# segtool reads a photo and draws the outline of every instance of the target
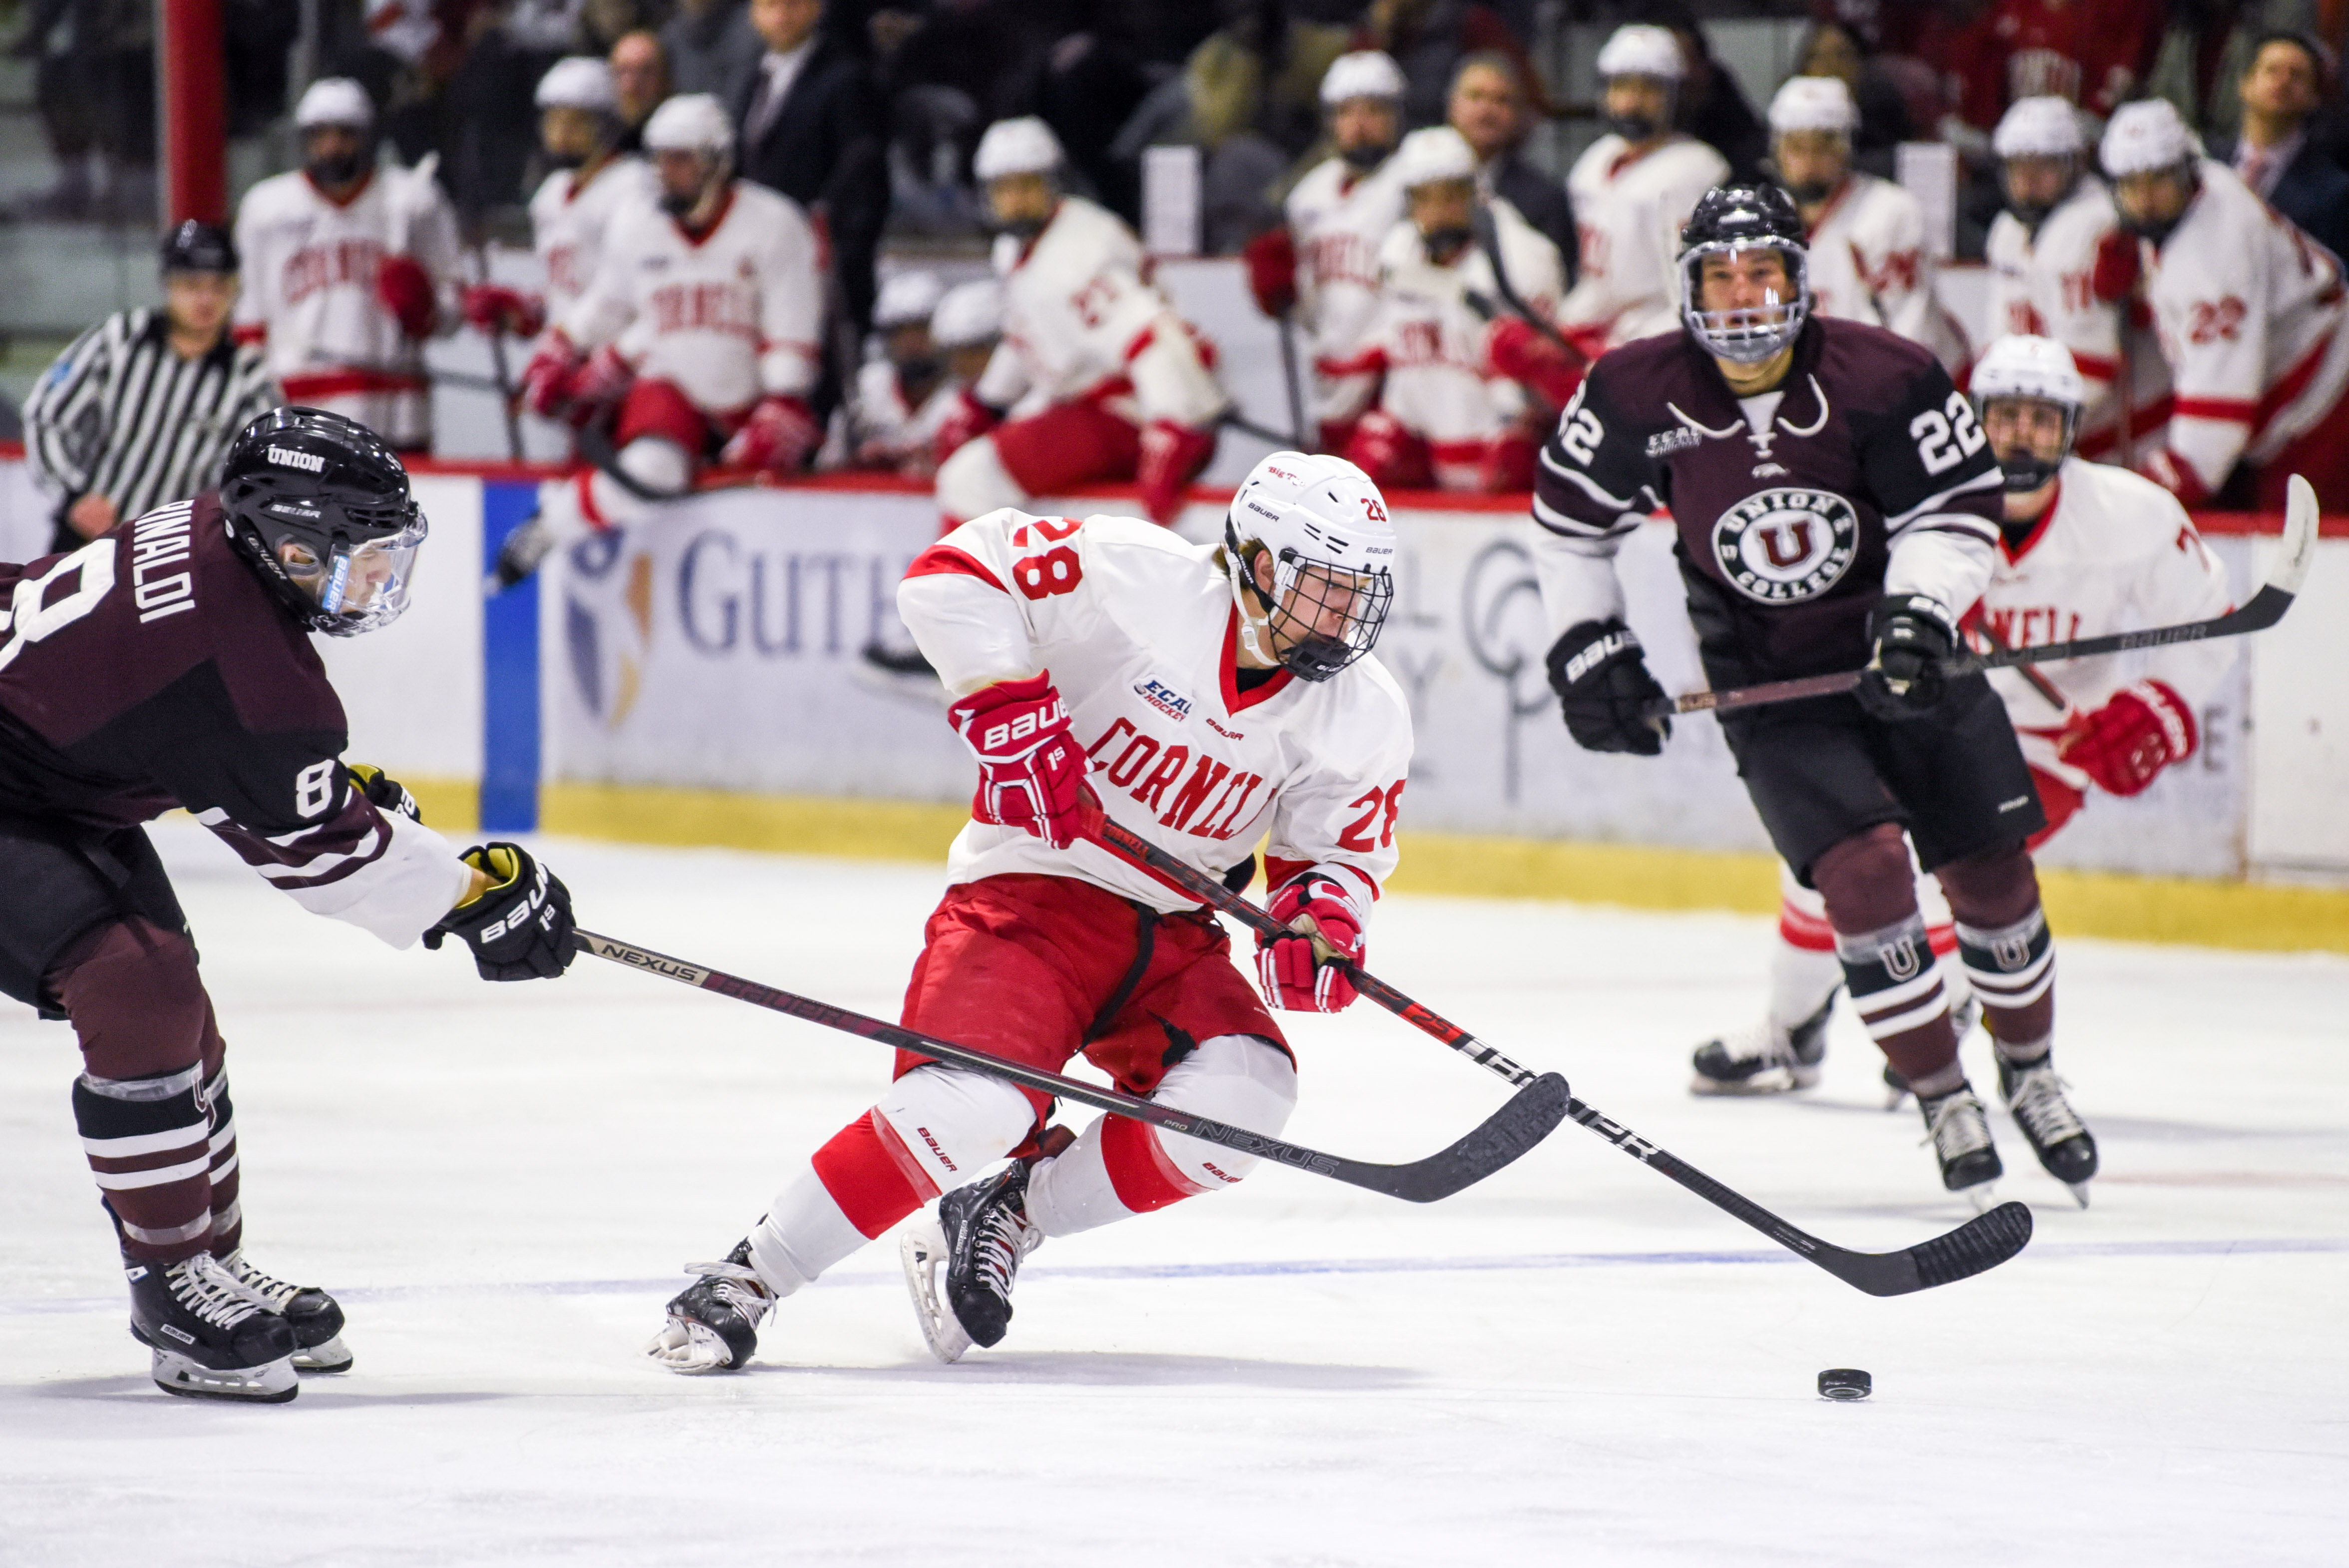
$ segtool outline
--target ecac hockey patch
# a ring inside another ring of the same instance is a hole
[[[1857,515],[1849,501],[1833,492],[1804,488],[1775,488],[1752,495],[1723,514],[1713,529],[1713,546],[1726,579],[1748,597],[1769,604],[1805,601],[1826,592],[1842,577],[1856,558],[1859,528]]]
[[[1163,713],[1178,721],[1186,719],[1193,706],[1193,700],[1180,695],[1162,682],[1155,680],[1147,680],[1137,684],[1132,688],[1146,702]]]

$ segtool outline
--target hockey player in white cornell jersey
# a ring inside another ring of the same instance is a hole
[[[613,214],[595,282],[554,324],[524,374],[524,394],[534,412],[585,422],[611,418],[617,475],[589,469],[544,495],[540,522],[511,538],[501,577],[524,576],[549,545],[647,514],[650,496],[683,494],[705,465],[788,472],[802,468],[823,436],[807,400],[817,378],[823,300],[815,233],[795,202],[733,175],[732,125],[715,97],[690,94],[666,100],[647,123],[644,141],[657,169],[657,201],[635,201]]]
[[[1638,338],[1679,329],[1679,232],[1705,191],[1729,178],[1730,167],[1716,150],[1672,129],[1677,94],[1686,73],[1686,60],[1675,36],[1664,27],[1629,24],[1614,32],[1597,57],[1609,129],[1575,161],[1566,180],[1580,238],[1579,277],[1560,310],[1561,325],[1588,357]]]
[[[1299,181],[1285,201],[1286,222],[1252,240],[1243,252],[1252,294],[1266,315],[1289,316],[1307,337],[1311,360],[1312,409],[1319,450],[1341,453],[1371,392],[1371,377],[1344,369],[1372,325],[1378,301],[1380,246],[1404,213],[1404,195],[1395,178],[1394,155],[1402,134],[1402,99],[1407,84],[1398,65],[1382,52],[1361,51],[1340,56],[1323,76],[1319,96],[1334,152]]]
[[[1217,420],[1229,405],[1204,346],[1148,277],[1147,263],[1135,235],[1108,210],[1060,190],[1062,149],[1042,119],[1026,118],[998,121],[983,136],[972,160],[998,233],[992,260],[1005,289],[1004,338],[988,367],[940,432],[936,500],[947,524],[1093,481],[1135,482],[1145,510],[1156,521],[1171,524],[1182,506],[1185,488],[1214,456]]]
[[[2191,506],[2215,496],[2241,462],[2253,470],[2250,491],[2262,510],[2282,511],[2288,476],[2297,472],[2335,504],[2349,489],[2349,303],[2341,261],[2256,196],[2229,166],[2202,155],[2199,141],[2165,99],[2122,105],[2106,128],[2100,150],[2122,222],[2137,235],[2150,307],[2174,386],[2167,447],[2141,459],[2137,467]]]
[[[431,436],[429,387],[420,353],[425,340],[454,331],[460,319],[457,289],[459,239],[455,213],[433,177],[431,159],[413,170],[378,168],[374,106],[358,82],[336,77],[313,83],[295,108],[305,166],[256,183],[240,203],[233,232],[244,264],[244,288],[234,317],[237,338],[264,346],[268,366],[291,403],[338,412],[367,426],[399,450],[421,451]]]
[[[2140,441],[2157,449],[2169,413],[2169,377],[2144,305],[2135,295],[2140,272],[2137,240],[2120,225],[2108,186],[2083,166],[2088,155],[2075,105],[2059,97],[2019,98],[2003,115],[1993,133],[1992,149],[2000,161],[2004,206],[1987,232],[1986,254],[1992,275],[1988,315],[1992,336],[2013,334],[2052,337],[2066,347],[2083,381],[2087,401],[2079,426],[2077,449],[2085,459],[2132,463]]]
[[[2178,500],[2140,475],[2079,458],[2072,449],[2090,396],[2064,346],[2045,337],[2011,336],[1995,343],[1976,366],[1971,387],[1984,433],[2001,465],[2004,488],[2002,541],[1991,581],[1967,622],[2014,647],[2209,619],[2230,607],[2227,576]],[[2187,642],[2116,657],[2060,662],[1991,672],[1990,679],[2012,718],[2047,824],[2030,840],[2034,851],[2081,810],[2091,789],[2121,798],[2141,794],[2163,770],[2195,756],[2201,740],[2198,716],[2234,659],[2231,644]],[[1825,1027],[1843,980],[1820,896],[1785,877],[1768,1016],[1760,1026],[1699,1049],[1694,1087],[1699,1093],[1760,1094],[1809,1087],[1819,1078]],[[2070,1109],[2025,1071],[2009,1088],[2009,1100],[2036,1146],[2077,1122]],[[1945,902],[1929,878],[1919,886],[1939,958],[1956,946]],[[2092,1160],[2067,1177],[2083,1201]],[[1960,967],[1942,963],[1944,984],[1962,983]]]
[[[1219,544],[1194,545],[1139,518],[1041,519],[1005,509],[962,524],[916,561],[899,592],[900,611],[956,699],[947,714],[978,760],[979,782],[903,1007],[908,1027],[1050,1069],[1081,1053],[1124,1090],[1272,1136],[1281,1131],[1297,1097],[1296,1067],[1272,1008],[1334,1013],[1354,998],[1334,955],[1360,960],[1369,910],[1397,861],[1393,831],[1413,744],[1406,698],[1370,653],[1392,601],[1394,536],[1377,488],[1341,459],[1278,452],[1260,462],[1235,495]],[[914,1226],[901,1247],[925,1336],[942,1360],[1001,1340],[1019,1262],[1039,1244],[1237,1183],[1255,1160],[1120,1117],[1100,1118],[1077,1136],[1046,1123],[1050,1100],[999,1079],[901,1053],[893,1086],[812,1155],[742,1242],[676,1298],[648,1354],[682,1373],[740,1368],[774,1304],[936,1198],[936,1216]],[[1269,908],[1297,934],[1258,946],[1263,1000],[1243,980],[1213,914],[1090,840],[1102,813],[1206,874],[1237,882],[1266,833]]]
[[[1880,325],[1930,348],[1954,376],[1967,356],[1963,333],[1935,297],[1935,266],[1926,251],[1924,210],[1911,192],[1893,182],[1854,169],[1852,138],[1858,125],[1858,111],[1844,81],[1830,77],[1795,77],[1782,86],[1768,107],[1772,155],[1781,182],[1795,201],[1807,230],[1811,284],[1817,313]]]

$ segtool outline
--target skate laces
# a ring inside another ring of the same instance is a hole
[[[208,1253],[199,1253],[166,1268],[165,1280],[175,1301],[205,1324],[224,1329],[233,1328],[255,1314],[272,1309]]]
[[[1925,1105],[1928,1137],[1920,1142],[1930,1142],[1944,1163],[1992,1145],[1982,1102],[1968,1088],[1961,1088]]]
[[[1766,1019],[1722,1037],[1720,1042],[1730,1062],[1736,1064],[1753,1062],[1763,1068],[1795,1065],[1791,1033],[1780,1030]]]
[[[699,1276],[713,1296],[753,1323],[759,1322],[776,1299],[753,1267],[727,1261],[687,1264],[684,1272]]]
[[[223,1273],[273,1310],[279,1310],[281,1302],[289,1302],[301,1289],[270,1275],[250,1264],[241,1250],[217,1261]]]
[[[2006,1097],[2010,1110],[2040,1145],[2052,1145],[2085,1133],[2085,1128],[2062,1092],[2068,1086],[2044,1062],[2010,1069],[2013,1076]]]
[[[1019,1264],[1040,1245],[1044,1237],[1013,1202],[990,1206],[978,1222],[973,1250],[973,1265],[977,1281],[999,1298],[1008,1302]]]

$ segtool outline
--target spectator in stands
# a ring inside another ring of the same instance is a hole
[[[2191,506],[2222,492],[2240,461],[2252,469],[2247,489],[2261,508],[2281,509],[2288,474],[2302,472],[2322,497],[2349,493],[2349,291],[2344,291],[2342,263],[2255,196],[2230,166],[2203,155],[2192,132],[2167,100],[2148,98],[2123,106],[2107,125],[2100,150],[2122,221],[2139,236],[2146,294],[2171,372],[2175,397],[2166,446],[2139,466]]]
[[[1379,376],[1377,405],[1360,418],[1344,454],[1382,486],[1499,492],[1531,489],[1537,448],[1579,377],[1578,361],[1547,384],[1547,396],[1532,396],[1513,374],[1533,356],[1525,352],[1542,333],[1520,310],[1547,325],[1565,293],[1563,262],[1556,246],[1524,222],[1506,201],[1483,202],[1477,191],[1475,151],[1456,130],[1442,126],[1413,132],[1395,155],[1395,181],[1406,192],[1409,217],[1391,230],[1380,251],[1381,294],[1366,349],[1340,371]],[[1476,242],[1480,209],[1492,226],[1490,247]]]
[[[1827,20],[1814,24],[1797,57],[1795,76],[1829,77],[1843,81],[1857,109],[1858,124],[1852,137],[1854,168],[1887,179],[1894,177],[1898,143],[1915,139],[1909,93],[1918,84],[1904,81],[1903,66],[1916,62],[1885,62],[1869,52],[1859,33],[1840,21]],[[1923,91],[1930,96],[1934,92],[1930,70],[1924,72]],[[1926,115],[1921,122],[1930,128],[1938,118],[1938,112]]]
[[[1483,198],[1506,200],[1531,226],[1552,242],[1564,259],[1568,287],[1576,275],[1578,243],[1573,213],[1562,181],[1526,163],[1519,152],[1529,127],[1516,64],[1506,54],[1488,50],[1464,57],[1454,74],[1447,108],[1447,122],[1464,138],[1479,160],[1478,184]]]
[[[59,176],[54,188],[25,204],[30,215],[80,219],[100,211],[127,217],[142,208],[151,214],[156,148],[154,7],[139,0],[36,0],[11,52],[36,59],[34,97]]]
[[[2211,156],[2230,164],[2248,186],[2337,256],[2349,256],[2349,175],[2310,139],[2310,122],[2321,101],[2326,66],[2319,45],[2303,34],[2276,31],[2259,39],[2238,85],[2242,108],[2239,136],[2213,142]]]
[[[750,0],[750,19],[766,46],[757,72],[731,102],[737,117],[741,177],[780,191],[805,208],[824,232],[847,325],[858,342],[870,326],[874,291],[874,253],[889,211],[885,117],[864,63],[823,28],[824,0]],[[825,415],[842,390],[829,378],[816,406]],[[830,355],[825,359],[827,378],[835,373]]]
[[[1381,50],[1398,62],[1410,85],[1402,104],[1405,129],[1444,124],[1461,61],[1470,55],[1496,52],[1507,57],[1515,66],[1521,99],[1544,116],[1551,111],[1524,45],[1499,9],[1477,0],[1372,0],[1351,45],[1357,50]]]
[[[1226,23],[1191,52],[1182,69],[1188,114],[1178,139],[1202,148],[1204,160],[1202,191],[1205,248],[1212,253],[1229,253],[1279,220],[1272,191],[1294,160],[1307,150],[1319,129],[1319,87],[1332,62],[1346,50],[1345,28],[1296,21],[1278,0],[1222,0]]]
[[[2164,0],[1994,0],[1953,37],[1943,65],[1959,77],[1961,115],[1980,133],[1991,130],[2010,104],[2027,96],[2059,96],[2104,119],[2137,94],[2152,67],[2164,31]]]
[[[211,484],[233,434],[284,400],[258,350],[234,343],[229,325],[239,286],[239,258],[230,233],[215,225],[189,222],[167,233],[160,249],[164,306],[119,312],[82,334],[38,380],[24,411],[26,452],[36,483],[56,501],[54,552],[70,551],[159,505],[194,495]]]
[[[1686,5],[1673,1],[1642,6],[1641,18],[1670,30],[1681,46],[1687,65],[1676,97],[1675,125],[1682,132],[1716,150],[1729,165],[1732,179],[1749,181],[1759,178],[1769,141],[1762,121],[1732,73],[1713,57],[1709,41]]]
[[[710,93],[730,105],[744,93],[766,47],[750,21],[746,0],[678,0],[677,9],[658,33],[669,67],[673,90],[681,93]]]
[[[622,128],[618,150],[626,154],[643,153],[643,129],[652,114],[671,93],[666,53],[658,38],[651,32],[638,31],[624,35],[610,48],[607,58],[613,77]]]

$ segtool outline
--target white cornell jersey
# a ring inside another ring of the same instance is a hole
[[[2261,462],[2319,422],[2349,389],[2349,334],[2341,331],[2345,303],[2341,262],[2252,193],[2228,166],[2206,158],[2199,163],[2202,188],[2160,250],[2140,244],[2147,276],[2147,293],[2175,388],[2168,447],[2180,470],[2189,468],[2205,490],[2219,489],[2240,457]]]
[[[2158,484],[2125,469],[2073,457],[2060,466],[2056,502],[2019,548],[2004,542],[1979,613],[2009,645],[2022,647],[2209,619],[2232,604],[2226,573],[2177,500]],[[2048,663],[2034,666],[2080,711],[2093,711],[2130,684],[2159,680],[2197,710],[2213,695],[2236,654],[2231,641],[2186,642],[2118,655]],[[2014,669],[1991,671],[1990,681],[2005,704],[2031,765],[2085,789],[2086,776],[2055,758],[2053,734],[2062,727],[2063,713]]]
[[[1236,684],[1237,617],[1233,591],[1211,545],[1194,545],[1146,521],[1123,517],[1038,518],[1006,508],[964,523],[916,560],[898,593],[898,607],[922,651],[954,691],[1047,671],[1067,707],[1074,739],[1090,758],[1091,781],[1109,816],[1210,877],[1222,878],[1268,831],[1268,863],[1316,864],[1343,874],[1365,911],[1397,862],[1393,834],[1413,745],[1408,705],[1399,686],[1374,657],[1365,656],[1324,683],[1304,682],[1283,670],[1245,693]],[[1170,913],[1197,904],[1090,842],[1058,851],[1023,830],[970,822],[954,841],[948,862],[952,883],[1011,873],[1072,876]]]
[[[1566,181],[1579,235],[1579,277],[1560,312],[1563,324],[1604,334],[1606,347],[1680,328],[1679,234],[1702,195],[1731,175],[1727,162],[1710,146],[1677,135],[1644,155],[1631,155],[1623,138],[1610,132],[1596,140],[1574,164]]]
[[[1341,158],[1332,158],[1316,166],[1299,181],[1286,200],[1286,215],[1297,253],[1297,322],[1308,335],[1317,377],[1319,417],[1340,418],[1354,411],[1361,392],[1333,366],[1357,354],[1371,328],[1379,298],[1379,251],[1388,232],[1405,216],[1405,195],[1394,178],[1392,159],[1369,174],[1360,174]]]
[[[1526,411],[1525,390],[1510,379],[1487,375],[1485,346],[1489,320],[1468,302],[1474,294],[1489,310],[1505,310],[1489,258],[1480,245],[1469,245],[1446,266],[1432,262],[1417,227],[1406,221],[1393,227],[1381,248],[1381,300],[1370,346],[1384,367],[1381,408],[1429,443],[1440,476],[1457,485],[1473,486],[1488,441],[1503,433]],[[1501,259],[1520,298],[1537,315],[1554,319],[1564,287],[1562,261],[1556,246],[1526,223],[1506,201],[1490,204]],[[1456,464],[1464,471],[1448,477],[1442,471]]]
[[[2068,197],[2049,212],[2035,233],[2011,211],[2001,211],[1987,232],[1986,258],[1992,273],[1988,315],[1992,334],[2050,336],[2069,349],[2089,395],[2077,436],[2079,452],[2093,459],[2117,449],[2125,461],[2139,438],[2159,446],[2157,434],[2168,418],[2169,377],[2150,328],[2127,326],[2128,300],[2098,298],[2095,286],[2099,257],[2110,246],[2135,248],[2135,241],[2120,229],[2109,189],[2094,176],[2083,176]]]
[[[582,183],[576,170],[558,170],[549,174],[530,201],[534,251],[546,271],[545,306],[549,320],[559,320],[595,283],[604,252],[605,235],[616,213],[639,201],[655,201],[659,194],[652,167],[642,159],[623,156],[607,162]]]
[[[993,261],[1004,282],[1004,335],[975,391],[980,401],[1023,418],[1055,404],[1086,397],[1136,423],[1164,419],[1193,428],[1209,425],[1229,402],[1170,303],[1145,277],[1144,253],[1133,233],[1112,212],[1072,195],[1063,198],[1044,230],[1024,248],[1013,235],[998,239]]]
[[[823,295],[814,234],[796,204],[761,185],[737,181],[715,225],[697,242],[652,200],[633,201],[614,213],[595,284],[556,324],[575,346],[591,349],[611,343],[639,377],[672,382],[705,414],[737,415],[766,395],[804,397],[816,381]]]
[[[1925,215],[1916,197],[1901,186],[1869,174],[1855,173],[1829,198],[1807,238],[1807,272],[1817,313],[1882,327],[1929,347],[1954,372],[1965,358],[1962,339],[1934,296],[1935,267],[1925,248]]]
[[[429,170],[380,169],[346,202],[332,201],[300,170],[271,177],[252,187],[239,206],[233,235],[241,255],[243,287],[233,315],[239,336],[263,342],[268,366],[290,403],[320,407],[355,418],[397,446],[421,447],[430,437],[429,393],[419,343],[409,338],[378,294],[378,273],[386,255],[406,254],[423,265],[440,296],[440,323],[451,329],[460,318],[455,304],[460,247],[455,214]]]

